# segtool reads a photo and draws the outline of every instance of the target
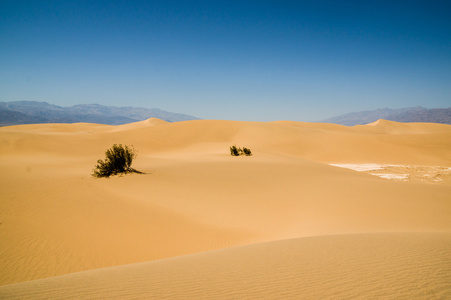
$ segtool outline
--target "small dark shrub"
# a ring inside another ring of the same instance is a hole
[[[238,156],[243,155],[250,156],[252,155],[251,150],[245,147],[241,148],[237,148],[236,146],[231,146],[230,149],[231,155],[234,156]]]
[[[239,156],[240,154],[239,149],[235,146],[231,146],[230,149],[231,155],[234,156]]]
[[[251,156],[252,155],[251,150],[245,147],[244,146],[242,151],[244,152],[244,155],[249,156]]]
[[[131,172],[142,173],[132,168],[131,167],[132,161],[136,156],[134,148],[131,145],[130,147],[126,145],[124,146],[115,144],[105,152],[105,159],[103,160],[99,159],[93,171],[93,177],[107,177],[121,173],[127,173]]]

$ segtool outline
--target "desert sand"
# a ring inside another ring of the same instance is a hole
[[[371,124],[351,127],[329,124],[284,121],[272,122],[250,122],[203,120],[169,123],[155,118],[140,122],[118,126],[91,124],[46,124],[0,127],[0,299],[7,299],[254,299],[331,299],[342,298],[419,299],[451,299],[451,125],[416,123],[399,123],[382,120]],[[133,145],[139,153],[132,166],[145,173],[94,179],[91,174],[97,159],[103,159],[105,150],[115,143]],[[233,145],[251,148],[253,156],[232,157],[228,149]]]

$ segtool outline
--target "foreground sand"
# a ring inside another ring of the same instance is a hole
[[[362,298],[369,299],[445,299],[451,297],[451,258],[449,252],[451,245],[451,235],[435,233],[421,234],[386,234],[341,235],[278,241],[190,255],[162,260],[88,271],[5,286],[0,291],[6,299],[34,299],[38,297],[54,299],[74,298],[133,299],[139,298],[152,299],[295,299],[303,298],[308,299]]]
[[[371,125],[347,127],[337,125],[293,122],[240,122],[207,120],[172,123],[152,119],[142,122],[119,126],[84,124],[49,124],[0,127],[0,267],[0,298],[103,298],[147,298],[152,295],[156,298],[291,298],[295,295],[307,298],[341,297],[422,298],[426,299],[450,297],[451,181],[447,171],[451,166],[451,126],[435,124],[402,124],[382,120]],[[133,167],[147,173],[97,180],[89,176],[94,164],[113,143],[133,144],[139,153]],[[400,182],[330,165],[365,163],[412,166],[417,180]],[[230,157],[228,147],[234,144],[251,148],[253,157]],[[428,182],[418,172],[432,168],[444,170]]]

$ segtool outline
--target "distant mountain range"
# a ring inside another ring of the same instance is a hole
[[[154,108],[149,109],[138,107],[121,107],[107,106],[96,104],[84,104],[67,107],[62,107],[44,102],[28,101],[15,101],[11,102],[0,102],[0,126],[24,124],[47,123],[76,123],[80,122],[118,125],[140,121],[153,117],[167,121],[172,122],[199,119],[194,116],[183,114],[169,112]]]
[[[361,124],[366,124],[374,122],[380,119],[384,119],[392,121],[403,122],[423,122],[434,123],[451,124],[451,107],[447,108],[435,108],[429,109],[422,107],[410,107],[412,108],[392,109],[387,108],[368,111],[354,112],[319,121],[325,123],[332,123],[350,126]]]
[[[154,108],[149,109],[140,107],[123,107],[107,106],[96,104],[82,104],[69,107],[62,107],[45,102],[29,101],[14,101],[12,102],[0,102],[0,126],[26,124],[49,123],[76,123],[80,122],[118,125],[145,120],[152,117],[161,119],[170,122],[193,120],[199,119],[190,115],[169,112]],[[350,126],[372,123],[380,119],[383,119],[400,122],[425,122],[451,124],[451,107],[447,108],[437,108],[429,109],[422,107],[410,107],[412,108],[392,109],[387,108],[368,111],[354,112],[326,119],[319,122],[340,124]]]

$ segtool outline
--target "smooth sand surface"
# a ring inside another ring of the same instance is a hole
[[[416,123],[405,124],[381,120],[372,124],[351,127],[329,124],[282,121],[269,123],[204,120],[169,123],[154,118],[141,122],[117,126],[90,124],[47,124],[0,127],[0,298],[150,298],[269,298],[410,298],[437,299],[450,297],[451,179],[443,170],[439,181],[416,180],[398,181],[335,166],[330,164],[377,164],[395,166],[417,166],[416,172],[434,169],[447,170],[451,167],[451,125]],[[133,145],[139,153],[132,166],[145,173],[97,179],[90,176],[97,159],[103,159],[105,150],[115,143]],[[249,157],[231,157],[229,145],[249,147],[255,155]]]

